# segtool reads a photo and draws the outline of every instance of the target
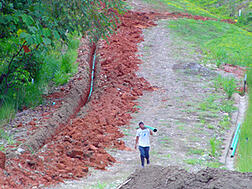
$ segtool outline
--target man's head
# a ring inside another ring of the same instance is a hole
[[[145,123],[141,122],[140,121],[139,126],[141,129],[144,129],[144,124]]]

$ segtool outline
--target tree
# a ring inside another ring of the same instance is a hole
[[[113,32],[118,21],[118,15],[123,13],[124,9],[124,5],[122,0],[0,0],[0,87],[0,108],[4,99],[10,89],[17,89],[29,85],[36,77],[42,65],[41,58],[50,49],[54,47],[56,41],[60,40],[63,44],[68,42],[68,34],[77,31],[83,35],[89,35],[91,40],[95,42],[101,37],[106,38],[106,36]]]

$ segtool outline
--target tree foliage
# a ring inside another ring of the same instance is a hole
[[[83,35],[89,35],[91,40],[96,41],[101,37],[106,38],[115,28],[118,21],[118,15],[123,13],[124,9],[123,1],[119,0],[0,0],[0,87],[0,107],[7,97],[10,90],[14,93],[23,87],[27,87],[38,80],[38,74],[43,64],[43,58],[50,50],[54,48],[56,42],[67,43],[69,34],[76,32]]]

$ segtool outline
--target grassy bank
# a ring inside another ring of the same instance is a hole
[[[243,124],[242,125],[241,132],[239,140],[239,144],[238,153],[236,164],[237,169],[242,172],[252,172],[252,126],[252,69],[250,69],[248,73],[249,96],[249,105],[247,111],[245,120]]]
[[[246,66],[251,66],[252,58],[252,34],[237,26],[221,22],[211,21],[201,21],[186,19],[170,20],[168,26],[176,35],[176,36],[185,40],[190,41],[194,45],[198,47],[205,55],[204,62],[210,62],[215,64],[219,67],[221,64],[226,63],[235,65]],[[240,140],[239,145],[237,162],[236,167],[239,171],[246,172],[251,172],[252,170],[252,121],[252,72],[251,69],[248,73],[249,95],[249,107],[247,111],[246,119],[242,127]]]
[[[244,0],[221,1],[214,0],[210,1],[206,0],[143,0],[146,2],[154,4],[158,8],[165,8],[170,11],[179,12],[183,12],[188,13],[193,15],[197,15],[215,18],[218,19],[232,19],[237,21],[236,25],[241,27],[251,32],[252,30],[252,2]],[[240,17],[239,15],[239,10],[242,10]]]
[[[169,11],[180,12],[184,12],[195,15],[199,15],[209,17],[217,18],[219,17],[215,15],[197,5],[193,2],[185,0],[158,0],[160,1],[152,0],[143,0],[149,3],[156,4],[158,7],[159,2],[163,4]]]
[[[213,1],[205,0],[187,0],[194,3],[205,10],[207,10],[212,14],[217,15],[220,17],[228,19],[230,18],[236,20],[237,22],[236,26],[237,25],[251,32],[252,32],[252,2],[245,0],[235,0],[225,1],[211,0]],[[241,12],[240,16],[239,14],[239,9]]]
[[[186,40],[191,42],[200,48],[202,52],[206,55],[205,61],[211,61],[218,66],[224,63],[229,63],[229,64],[245,66],[249,65],[252,61],[252,34],[242,29],[237,26],[226,23],[214,21],[203,21],[187,19],[180,19],[176,20],[170,20],[168,27],[173,31],[180,37]]]

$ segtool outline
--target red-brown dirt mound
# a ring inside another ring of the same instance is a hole
[[[115,147],[121,149],[125,149],[124,143],[117,139],[124,135],[118,131],[118,126],[128,124],[131,118],[130,113],[136,111],[134,100],[141,95],[143,90],[151,90],[149,84],[142,78],[138,78],[135,73],[140,62],[135,53],[137,52],[137,44],[143,40],[141,28],[138,27],[146,27],[154,25],[150,18],[146,14],[129,12],[122,19],[122,23],[117,27],[121,30],[109,39],[109,45],[104,43],[98,51],[101,61],[100,80],[97,87],[100,91],[98,95],[94,95],[90,102],[91,109],[86,113],[85,118],[77,118],[72,120],[71,123],[59,129],[57,134],[53,136],[52,140],[47,141],[46,147],[42,148],[39,152],[32,154],[26,152],[20,155],[18,159],[9,159],[5,170],[0,170],[0,184],[2,188],[30,188],[33,186],[38,186],[47,185],[63,181],[63,179],[75,179],[85,176],[88,171],[88,165],[100,169],[105,169],[105,167],[116,161],[103,149],[106,147]]]
[[[196,173],[190,173],[185,170],[178,167],[170,166],[171,167],[151,166],[142,169],[136,170],[127,180],[119,189],[162,189],[166,188],[173,189],[211,189],[215,188],[218,189],[250,189],[252,186],[252,173],[243,173],[232,171],[224,170],[220,169],[210,168],[203,169]]]

